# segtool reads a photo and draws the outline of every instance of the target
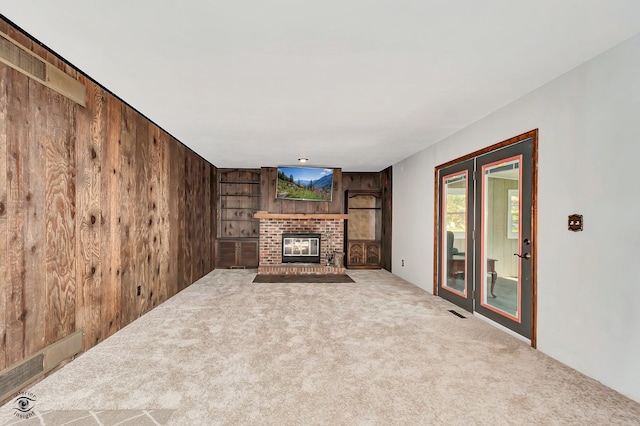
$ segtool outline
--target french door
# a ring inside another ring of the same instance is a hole
[[[476,312],[528,339],[533,339],[534,272],[533,201],[534,172],[533,161],[536,132],[531,137],[437,168],[439,194],[437,223],[438,237],[436,288],[437,294],[470,312]]]

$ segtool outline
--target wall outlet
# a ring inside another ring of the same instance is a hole
[[[402,259],[401,264],[402,267],[404,267],[404,259]]]
[[[137,286],[137,295],[140,296],[141,294],[141,286]]]

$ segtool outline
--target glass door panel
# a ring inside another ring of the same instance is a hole
[[[440,178],[439,204],[438,259],[438,295],[458,305],[471,312],[473,308],[473,248],[470,242],[472,241],[473,223],[474,190],[472,177],[474,164],[472,159],[441,170],[439,174]]]
[[[518,244],[520,240],[519,223],[520,213],[522,156],[520,155],[483,165],[481,169],[482,183],[482,205],[483,209],[481,231],[481,261],[480,265],[481,289],[480,302],[482,306],[516,322],[521,322],[521,287],[519,261],[513,254],[518,252]]]
[[[467,277],[465,272],[467,268],[467,259],[465,255],[467,223],[468,172],[466,171],[443,177],[443,182],[442,211],[443,223],[441,240],[443,245],[441,250],[447,255],[442,257],[442,287],[461,296],[466,297],[468,293]]]
[[[533,141],[529,139],[483,155],[476,158],[477,181],[476,216],[477,237],[475,242],[476,246],[475,295],[475,310],[480,314],[527,338],[532,337],[532,273],[533,269],[532,254],[532,157]]]

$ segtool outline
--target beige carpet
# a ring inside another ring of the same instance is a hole
[[[573,424],[577,425],[640,424],[640,405],[570,369],[476,318],[460,319],[447,311],[456,307],[401,280],[386,271],[348,271],[356,283],[306,284],[252,283],[256,271],[217,270],[28,390],[35,395],[34,417],[18,424],[62,424],[53,418],[75,412],[86,417],[68,424],[269,425],[318,425]],[[0,423],[17,422],[12,401],[0,408]],[[91,413],[104,413],[124,420],[97,422]]]

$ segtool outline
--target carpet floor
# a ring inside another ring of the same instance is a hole
[[[33,398],[33,418],[22,421],[15,416],[15,400],[0,407],[0,424],[142,425],[149,424],[184,425],[563,425],[640,424],[640,404],[565,366],[472,315],[463,320],[447,311],[457,307],[416,287],[383,270],[349,272],[355,283],[325,283],[314,285],[295,283],[253,283],[255,270],[216,270],[28,389]]]

